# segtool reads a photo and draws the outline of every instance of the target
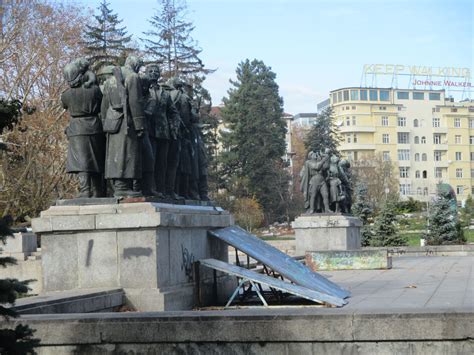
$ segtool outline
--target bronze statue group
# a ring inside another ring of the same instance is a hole
[[[144,73],[139,72],[144,63],[139,57],[128,56],[124,66],[104,66],[97,75],[90,70],[88,61],[83,58],[77,59],[65,66],[64,75],[69,87],[61,96],[63,106],[70,113],[70,121],[66,131],[69,143],[67,157],[66,172],[79,175],[79,198],[102,197],[112,195],[117,198],[148,196],[174,200],[181,199],[208,200],[207,171],[207,158],[197,111],[192,99],[192,87],[176,77],[169,80],[166,85],[160,83],[160,70],[157,64],[146,65]],[[100,87],[96,77],[100,78]]]
[[[305,206],[307,213],[351,213],[351,206],[352,184],[351,179],[350,164],[348,160],[339,158],[336,154],[332,154],[327,150],[324,152],[318,152],[310,151],[306,160],[300,173],[301,181],[301,190],[304,196]]]

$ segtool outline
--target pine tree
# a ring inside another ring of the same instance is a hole
[[[429,224],[427,232],[424,234],[424,238],[427,244],[432,245],[451,244],[464,243],[465,240],[460,222],[458,221],[456,209],[452,207],[452,197],[449,191],[438,188],[438,193],[435,201],[430,208],[428,219]]]
[[[19,324],[13,329],[0,329],[0,354],[34,354],[34,347],[39,344],[39,340],[33,337],[34,330],[25,325]],[[16,299],[19,294],[25,294],[28,290],[28,283],[33,280],[19,281],[15,279],[0,279],[0,315],[8,320],[11,317],[17,317],[17,312],[13,309],[2,306],[2,304],[7,304],[14,305]],[[9,226],[13,220],[8,216],[0,219],[0,242],[6,245],[6,239],[12,236],[12,232]],[[0,267],[5,267],[16,264],[16,259],[9,257],[0,257]]]
[[[368,198],[368,188],[366,183],[360,183],[356,186],[355,195],[355,200],[352,206],[352,211],[353,215],[361,219],[363,224],[361,230],[361,242],[362,246],[366,246],[370,245],[370,241],[372,237],[372,234],[370,226],[370,220],[372,217],[374,212]]]
[[[339,134],[336,126],[334,120],[332,108],[329,106],[328,108],[324,109],[322,113],[318,115],[313,125],[307,135],[305,141],[305,146],[308,151],[320,152],[329,149],[331,153],[338,155],[337,148],[339,144],[340,140]]]
[[[407,242],[405,238],[398,233],[398,229],[396,225],[396,207],[394,202],[388,199],[383,206],[381,211],[375,218],[372,236],[370,242],[371,246],[379,247],[392,246],[399,246],[406,245]]]
[[[465,203],[464,207],[461,209],[461,213],[460,220],[462,227],[466,227],[470,226],[471,222],[474,218],[474,200],[473,200],[471,195],[469,195],[466,200]]]
[[[282,159],[285,152],[285,145],[286,123],[283,117],[283,101],[279,94],[279,89],[275,80],[276,74],[260,60],[245,60],[238,65],[236,72],[238,80],[230,82],[233,86],[228,92],[229,97],[224,99],[225,106],[222,111],[223,121],[229,131],[222,136],[224,149],[219,158],[224,185],[235,197],[255,197],[262,207],[267,218],[267,222],[284,215],[285,202],[287,198],[289,177]]]
[[[187,79],[193,83],[198,83],[204,81],[204,76],[216,70],[206,69],[199,55],[202,51],[198,46],[196,41],[190,36],[194,28],[192,22],[186,21],[185,17],[186,9],[186,3],[182,0],[159,0],[160,7],[149,21],[153,29],[144,33],[146,38],[141,39],[145,44],[146,51],[149,55],[151,60],[162,64],[162,76],[164,80],[168,79],[174,76],[179,76]]]
[[[86,54],[94,68],[97,69],[105,65],[119,65],[126,53],[132,49],[126,46],[131,40],[131,36],[127,36],[126,27],[118,27],[122,21],[118,19],[118,15],[113,13],[112,9],[108,7],[111,5],[105,0],[102,1],[97,9],[99,13],[94,16],[96,22],[94,26],[86,25],[88,30],[85,33],[84,43],[86,47]]]

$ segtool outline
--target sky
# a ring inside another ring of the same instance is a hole
[[[240,62],[247,59],[260,59],[275,72],[286,112],[293,114],[304,112],[316,112],[316,104],[329,97],[329,91],[344,87],[365,85],[363,70],[364,64],[389,64],[420,65],[434,67],[460,67],[473,69],[474,47],[474,1],[470,0],[400,0],[396,1],[370,0],[354,1],[322,0],[187,0],[188,12],[186,16],[195,26],[192,36],[202,50],[200,56],[207,68],[218,69],[215,73],[209,75],[204,84],[211,94],[214,105],[218,105],[230,87],[229,80],[235,78],[235,69]],[[111,7],[119,16],[128,30],[137,40],[151,27],[147,20],[159,9],[159,0],[109,0]],[[78,0],[92,9],[98,7],[99,0]]]

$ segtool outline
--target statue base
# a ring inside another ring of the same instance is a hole
[[[221,274],[214,275],[211,270],[200,270],[200,295],[195,295],[194,262],[206,258],[213,258],[228,262],[228,248],[225,243],[208,235],[207,231],[214,228],[228,227],[233,224],[233,218],[228,212],[218,207],[193,205],[179,205],[148,202],[108,203],[98,205],[76,204],[52,206],[33,221],[32,226],[35,233],[41,237],[42,253],[43,292],[110,287],[121,287],[125,292],[127,303],[139,311],[191,310],[199,300],[204,305],[225,300],[235,287],[235,280]],[[216,276],[217,289],[212,287]]]
[[[305,214],[295,219],[292,225],[295,231],[296,251],[296,255],[304,255],[307,251],[330,250],[349,250],[360,249],[361,245],[360,229],[362,224],[359,218],[347,215],[337,214]]]

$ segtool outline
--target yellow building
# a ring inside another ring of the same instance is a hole
[[[459,201],[465,200],[469,194],[474,195],[474,101],[455,102],[449,98],[445,98],[445,90],[408,90],[385,88],[364,88],[350,87],[331,91],[330,98],[336,121],[344,140],[340,147],[342,154],[354,160],[368,158],[376,153],[381,154],[385,160],[391,159],[398,165],[401,197],[410,197],[426,201],[436,193],[436,186],[438,182],[448,183],[455,189]]]

